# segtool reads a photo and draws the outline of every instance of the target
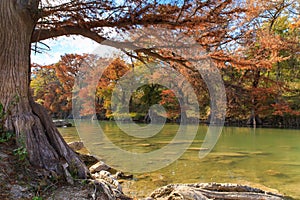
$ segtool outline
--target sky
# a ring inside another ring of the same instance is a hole
[[[99,55],[103,55],[107,54],[111,55],[113,51],[114,53],[119,52],[116,49],[101,45],[95,42],[90,39],[79,36],[62,36],[55,39],[49,39],[41,41],[50,47],[50,51],[43,51],[43,53],[39,53],[31,52],[31,63],[36,63],[42,65],[46,65],[55,63],[59,61],[61,56],[67,54],[74,53],[78,54],[89,53],[95,53]],[[70,2],[70,0],[42,0],[42,5],[49,5],[49,4],[53,6],[58,5],[64,3]],[[115,0],[119,3],[123,3],[123,0]],[[38,44],[39,47],[46,48],[42,44]]]
[[[33,50],[31,53],[31,63],[36,63],[42,65],[46,65],[56,63],[60,60],[60,57],[66,54],[77,53],[75,54],[92,53],[102,56],[106,56],[118,52],[113,48],[102,45],[99,44],[90,39],[82,37],[83,36],[63,36],[55,39],[49,39],[42,41],[44,43],[50,47],[50,50],[46,50],[41,53],[35,53]],[[38,44],[39,48],[40,47],[46,48],[42,44]]]
[[[32,51],[31,54],[31,61],[32,63],[36,63],[42,65],[52,64],[58,62],[61,56],[67,53],[75,53],[79,54],[88,53],[92,53],[98,46],[99,48],[99,44],[87,38],[86,38],[79,36],[73,36],[65,37],[67,36],[63,36],[55,39],[49,39],[42,41],[42,42],[46,44],[50,47],[50,51],[46,50],[41,53],[36,53]],[[42,44],[38,44],[38,46],[45,48]]]

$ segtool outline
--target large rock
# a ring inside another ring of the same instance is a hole
[[[18,185],[12,185],[10,186],[11,190],[10,191],[11,199],[30,199],[32,198],[32,194],[29,192],[29,188],[24,186]]]
[[[81,141],[73,141],[75,142],[70,142],[68,143],[69,147],[73,149],[75,151],[81,150],[84,146],[83,142]]]
[[[259,199],[274,200],[281,200],[285,198],[282,195],[264,191],[260,189],[254,188],[247,186],[235,184],[231,184],[203,183],[197,184],[173,184],[162,187],[155,190],[147,200],[197,200],[220,199],[240,199],[255,200]]]
[[[82,161],[89,167],[100,161],[99,159],[92,155],[88,154],[84,154],[78,153],[79,156]]]
[[[122,189],[121,185],[115,177],[111,175],[111,173],[107,171],[101,170],[103,171],[98,172],[94,174],[92,174],[92,176],[95,180],[99,182],[99,181],[101,182],[105,181],[107,184],[105,185],[108,185],[113,188],[114,188],[115,192],[117,191],[117,193],[122,193]]]
[[[105,162],[100,161],[90,167],[89,170],[92,174],[93,173],[99,172],[103,170],[104,171],[108,171],[112,168],[104,163]]]

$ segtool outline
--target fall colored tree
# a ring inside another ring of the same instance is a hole
[[[39,50],[39,41],[66,35],[81,35],[97,42],[119,48],[131,56],[143,60],[150,56],[171,64],[174,68],[179,69],[185,67],[193,72],[193,66],[185,59],[175,53],[167,46],[136,48],[137,36],[135,41],[126,41],[128,37],[122,40],[121,36],[113,39],[109,30],[128,36],[134,30],[138,30],[147,27],[157,28],[162,27],[172,30],[175,35],[176,31],[192,36],[198,44],[209,52],[208,56],[212,58],[220,67],[225,67],[229,64],[240,69],[248,69],[252,71],[256,71],[259,76],[261,70],[270,68],[274,62],[280,62],[278,51],[288,47],[278,42],[278,35],[255,30],[255,20],[262,14],[277,7],[276,0],[273,4],[266,1],[252,1],[246,2],[227,0],[203,1],[188,1],[176,2],[133,0],[116,2],[112,1],[68,1],[61,3],[56,1],[28,0],[9,0],[0,2],[0,27],[1,31],[0,70],[0,102],[9,115],[5,121],[5,129],[15,132],[19,141],[23,140],[27,149],[29,161],[32,165],[54,171],[59,174],[65,174],[64,168],[68,165],[68,169],[77,173],[79,177],[83,178],[87,176],[88,172],[87,168],[73,151],[67,145],[51,121],[44,108],[33,101],[30,92],[30,48],[32,43],[35,50]],[[232,54],[238,43],[243,44],[238,46],[239,50]],[[259,49],[255,50],[257,40],[260,41]],[[178,43],[178,47],[182,48],[182,44]],[[15,103],[11,109],[11,102]],[[17,96],[18,102],[14,101]],[[195,60],[200,58],[194,56]],[[230,51],[225,50],[230,47]],[[253,84],[254,89],[257,84]]]
[[[218,46],[219,50],[211,53],[212,57],[220,68],[224,68],[224,78],[229,99],[228,106],[229,114],[232,115],[242,113],[249,113],[250,117],[249,123],[255,124],[261,121],[259,115],[264,117],[267,115],[283,113],[298,114],[291,109],[286,109],[289,107],[283,96],[283,91],[289,88],[280,76],[280,69],[283,64],[291,66],[295,69],[295,64],[286,64],[288,62],[300,59],[296,52],[299,52],[299,38],[294,25],[295,23],[294,17],[299,16],[299,13],[295,10],[299,4],[295,1],[249,1],[248,8],[247,17],[253,20],[246,23],[248,28],[239,28],[244,33],[243,37],[238,38],[235,42],[224,46]],[[239,113],[239,109],[246,111]],[[245,118],[245,116],[239,116],[239,118]],[[277,110],[282,107],[281,111]],[[278,102],[281,98],[281,103]]]
[[[79,83],[81,84],[81,88],[78,93],[79,98],[77,102],[78,106],[81,106],[80,112],[78,117],[82,117],[105,118],[109,118],[111,114],[111,98],[112,92],[118,80],[127,72],[129,68],[124,61],[119,58],[113,60],[109,62],[105,59],[101,58],[98,58],[91,62],[87,65],[82,70],[87,73],[79,78],[83,80]],[[95,116],[95,112],[97,116]],[[90,66],[93,65],[93,67]]]
[[[33,90],[33,94],[34,100],[45,107],[48,111],[50,113],[54,115],[60,110],[61,110],[61,100],[65,101],[67,99],[61,99],[60,97],[64,90],[58,78],[57,78],[55,70],[50,66],[42,66],[34,65],[33,68],[32,75],[33,77],[31,83],[31,87]]]
[[[72,102],[79,97],[79,98],[85,102],[79,102],[83,105],[80,115],[85,117],[90,116],[95,113],[95,111],[91,105],[89,100],[92,99],[92,94],[89,94],[89,88],[91,81],[96,81],[97,83],[95,98],[95,102],[96,112],[98,114],[105,112],[110,113],[110,104],[111,94],[118,79],[124,75],[129,69],[125,62],[118,58],[113,61],[107,66],[103,72],[98,69],[98,63],[104,61],[97,56],[89,54],[80,55],[76,54],[67,54],[61,57],[60,61],[52,65],[40,66],[36,64],[32,66],[33,70],[32,75],[31,87],[33,90],[33,94],[34,100],[44,106],[54,118],[65,118],[72,115]],[[74,85],[77,78],[86,79],[82,83],[86,85],[78,92],[74,91]]]
[[[167,117],[170,119],[177,119],[180,114],[180,106],[173,91],[168,89],[164,90],[163,90],[161,94],[161,99],[160,104],[164,106],[167,112]]]
[[[91,68],[95,62],[96,58],[95,56],[86,54],[82,55],[72,54],[67,54],[62,56],[59,62],[51,65],[41,66],[32,66],[33,70],[32,74],[33,74],[31,85],[34,91],[34,100],[40,103],[51,113],[54,118],[65,118],[71,115],[72,107],[72,92],[74,86],[75,78],[79,76],[83,76],[83,70],[80,71],[80,69],[85,68]]]

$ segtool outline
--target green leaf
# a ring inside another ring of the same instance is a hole
[[[0,102],[0,121],[4,116],[4,108],[2,104]]]

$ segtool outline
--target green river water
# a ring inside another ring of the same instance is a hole
[[[170,183],[187,183],[206,182],[237,183],[246,184],[264,189],[264,187],[275,189],[281,193],[292,197],[296,199],[300,199],[300,130],[286,129],[256,128],[224,127],[222,133],[214,147],[208,155],[200,160],[199,155],[199,151],[207,130],[207,126],[200,125],[192,144],[188,147],[180,157],[172,163],[156,171],[139,173],[134,173],[134,179],[129,181],[124,181],[122,185],[124,192],[130,196],[135,197],[143,197],[148,195],[155,189]],[[162,130],[157,134],[148,138],[137,138],[128,135],[119,129],[117,125],[113,122],[100,122],[101,127],[107,138],[119,148],[132,153],[146,153],[161,149],[171,142],[177,133],[179,125],[173,124],[165,124]],[[101,152],[110,152],[110,157],[105,157],[104,161],[110,166],[111,160],[115,159],[121,154],[113,150],[109,151],[103,151],[103,141],[98,137],[94,127],[87,122],[83,122],[80,127],[78,136],[78,131],[75,127],[61,128],[59,130],[67,142],[79,140],[79,135],[92,153],[102,157]],[[127,162],[134,166],[146,165],[145,169],[147,169],[147,163],[143,160],[136,160],[128,159]],[[160,155],[161,159],[168,159],[167,155]],[[189,141],[182,141],[182,143],[189,143]],[[151,159],[147,162],[151,163]]]

